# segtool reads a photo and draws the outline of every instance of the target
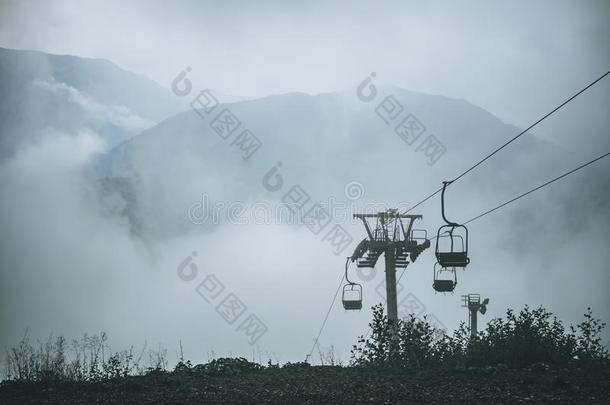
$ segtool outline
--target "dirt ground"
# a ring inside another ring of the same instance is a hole
[[[495,368],[452,370],[424,370],[420,371],[329,367],[287,368],[271,368],[228,375],[193,373],[158,373],[145,376],[129,377],[100,383],[60,383],[52,384],[3,382],[0,386],[0,404],[258,404],[334,404],[475,403],[487,404],[532,403],[610,404],[610,368],[591,370],[575,369],[551,369],[541,365],[523,370]]]

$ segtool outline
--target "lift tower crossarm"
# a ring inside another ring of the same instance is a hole
[[[353,214],[353,218],[361,219],[365,227],[368,236],[371,241],[375,241],[376,239],[372,232],[366,218],[377,218],[382,224],[383,235],[386,241],[389,239],[388,228],[387,230],[385,219],[409,219],[409,224],[406,233],[402,221],[399,222],[405,238],[409,238],[413,223],[416,219],[422,219],[423,215],[416,215],[400,214],[395,211],[390,211],[388,212],[380,212],[376,214]],[[393,239],[397,236],[393,233]]]
[[[355,218],[375,218],[379,217],[396,218],[401,218],[420,219],[424,217],[421,215],[417,215],[401,214],[390,212],[380,212],[376,214],[353,214],[354,219]]]

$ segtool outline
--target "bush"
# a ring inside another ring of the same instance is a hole
[[[587,312],[584,314],[585,320],[579,324],[578,324],[576,328],[570,327],[573,333],[578,333],[576,340],[576,355],[581,361],[596,362],[608,359],[609,355],[608,350],[601,343],[601,333],[607,324],[593,317],[591,308],[587,308]]]
[[[492,319],[484,330],[471,340],[469,332],[463,323],[451,336],[439,336],[424,316],[422,320],[412,315],[396,322],[389,322],[383,311],[382,305],[373,306],[373,318],[370,324],[371,332],[370,338],[360,338],[352,350],[352,365],[361,366],[383,366],[413,368],[447,366],[459,367],[472,366],[494,366],[502,364],[514,367],[523,367],[537,363],[560,365],[567,365],[576,362],[591,364],[608,361],[608,351],[602,345],[600,336],[605,324],[592,316],[591,308],[587,309],[584,321],[567,332],[562,323],[548,311],[542,307],[532,310],[527,306],[516,315],[511,309],[506,312],[506,319],[498,318]]]
[[[287,362],[281,367],[284,369],[292,369],[307,368],[311,367],[310,363],[306,362],[294,362],[296,363]]]
[[[536,363],[557,364],[566,364],[570,362],[575,353],[576,343],[576,337],[572,334],[566,332],[561,322],[556,319],[551,313],[541,307],[532,311],[527,305],[517,316],[513,311],[507,310],[507,320],[499,318],[492,320],[470,345],[469,363],[476,366],[500,364],[505,364],[517,367],[522,367]]]
[[[206,372],[216,374],[235,375],[244,372],[259,370],[264,368],[262,365],[250,362],[244,358],[221,358],[215,359],[204,365],[203,366],[203,371]]]
[[[351,351],[351,364],[361,366],[383,366],[417,368],[440,364],[446,360],[450,347],[438,343],[447,340],[445,336],[440,337],[436,330],[429,323],[426,317],[420,319],[411,314],[408,318],[391,323],[383,313],[383,306],[380,304],[373,307],[373,320],[369,325],[371,329],[371,338],[360,337],[357,345],[354,345]]]

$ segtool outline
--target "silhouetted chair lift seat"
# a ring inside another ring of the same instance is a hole
[[[456,283],[452,280],[434,280],[433,285],[434,290],[438,292],[453,292],[457,283]]]
[[[436,263],[434,267],[433,289],[438,292],[453,292],[457,284],[457,276],[455,267],[447,268],[443,267],[440,263]]]
[[[437,252],[436,256],[439,263],[442,267],[465,267],[469,264],[470,260],[467,256],[467,252]]]
[[[468,257],[468,231],[466,227],[462,225],[444,225],[438,229],[435,253],[438,263],[443,267],[466,267],[470,261]]]
[[[362,306],[362,286],[359,284],[354,283],[350,284],[346,284],[343,288],[342,300],[343,306],[345,310],[361,310]]]
[[[362,301],[360,300],[345,300],[344,299],[343,304],[345,310],[361,310],[362,308]]]

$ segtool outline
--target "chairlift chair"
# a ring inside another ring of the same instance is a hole
[[[451,224],[441,226],[438,231],[436,241],[436,247],[435,252],[438,263],[444,267],[466,267],[470,261],[468,257],[468,230],[464,225]]]
[[[441,197],[441,211],[443,219],[446,223],[438,229],[436,241],[436,246],[435,253],[438,263],[443,267],[465,267],[469,264],[470,260],[468,256],[468,229],[463,225],[450,221],[446,218],[444,197],[446,188],[451,182],[443,182],[443,187]]]
[[[342,295],[342,303],[345,310],[361,310],[362,306],[362,287],[360,284],[350,281],[348,275],[348,271],[349,265],[352,260],[352,257],[347,257],[345,268],[345,278],[348,283],[344,285]]]
[[[433,281],[433,289],[438,292],[453,292],[457,284],[457,277],[455,267],[444,267],[437,263],[434,268]],[[447,274],[451,277],[447,278],[442,277]]]
[[[349,283],[344,285],[343,289],[342,300],[343,306],[345,310],[361,310],[362,306],[362,285],[355,283]]]

